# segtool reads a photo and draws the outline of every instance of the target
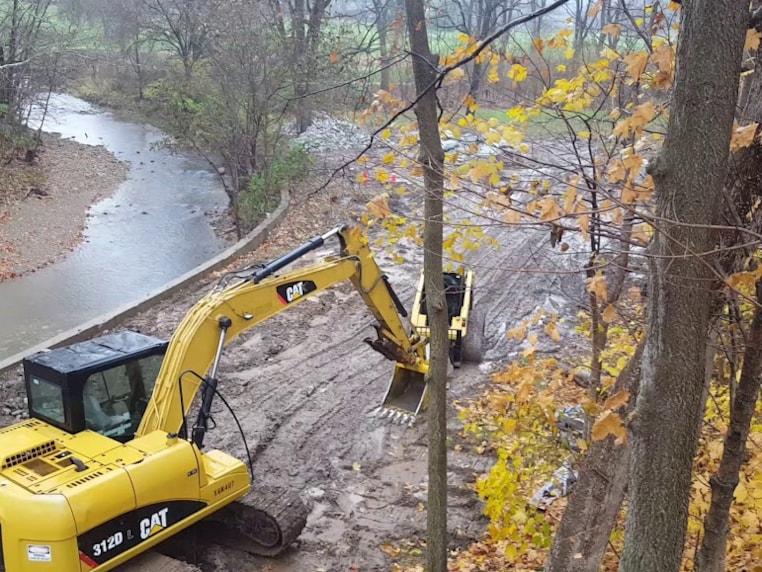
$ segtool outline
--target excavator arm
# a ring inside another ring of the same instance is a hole
[[[289,253],[261,267],[257,267],[237,276],[234,283],[209,293],[189,311],[172,336],[151,397],[136,435],[144,436],[157,429],[174,435],[185,430],[185,419],[200,388],[203,394],[198,421],[194,427],[194,441],[202,447],[206,421],[216,389],[216,374],[221,350],[243,332],[318,293],[348,280],[354,285],[377,321],[377,339],[366,340],[376,350],[397,363],[395,378],[415,379],[421,388],[427,367],[425,348],[426,342],[404,323],[405,310],[375,261],[364,237],[357,228],[339,227],[323,235],[316,237]],[[327,257],[321,262],[282,274],[276,273],[308,253],[318,249],[333,236],[338,237],[341,246],[338,255]],[[417,402],[410,412],[418,412],[423,392],[420,388]]]

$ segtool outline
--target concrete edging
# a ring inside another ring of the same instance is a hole
[[[274,227],[282,220],[288,209],[290,201],[288,190],[284,189],[281,193],[279,206],[265,219],[261,222],[245,237],[209,260],[153,291],[136,301],[58,334],[31,348],[0,361],[0,374],[14,368],[27,356],[47,348],[55,347],[86,339],[103,330],[112,328],[125,319],[143,311],[164,300],[203,276],[226,265],[231,259],[258,248],[267,238]]]

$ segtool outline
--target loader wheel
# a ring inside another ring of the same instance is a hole
[[[459,338],[455,341],[451,342],[449,350],[449,354],[450,362],[453,367],[457,369],[461,367],[463,359],[462,352],[463,342],[461,338]]]
[[[480,308],[472,308],[469,318],[466,335],[462,340],[461,357],[464,362],[476,363],[480,363],[483,358],[485,334],[485,314]]]

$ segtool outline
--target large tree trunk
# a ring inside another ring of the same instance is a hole
[[[593,442],[583,464],[580,468],[579,479],[574,487],[559,527],[555,532],[553,544],[545,570],[549,572],[598,572],[624,496],[629,466],[629,445],[616,445],[612,436],[604,440]],[[624,413],[629,414],[633,408],[638,390],[643,343],[641,342],[627,365],[620,374],[612,390],[613,394],[623,390],[629,391],[630,397]]]
[[[730,426],[726,435],[723,452],[719,468],[710,480],[712,495],[710,507],[704,521],[704,536],[696,560],[696,571],[701,572],[724,572],[730,507],[739,481],[739,472],[744,460],[751,421],[759,394],[762,368],[762,310],[757,306],[748,336],[744,356],[741,376],[731,410]],[[757,283],[757,300],[762,302],[762,283]]]
[[[437,59],[430,51],[423,0],[405,0],[409,39],[413,59],[413,70],[417,96],[425,93],[415,107],[420,139],[419,159],[424,168],[425,212],[424,233],[424,272],[427,312],[430,331],[430,362],[427,377],[427,389],[429,397],[429,469],[427,520],[427,572],[446,572],[448,540],[447,531],[447,462],[446,439],[446,382],[448,358],[448,318],[444,292],[442,252],[443,232],[443,170],[444,154],[439,133],[436,94],[433,83],[436,78]]]
[[[717,200],[727,173],[728,153],[736,101],[739,71],[748,15],[748,0],[696,0],[685,4],[677,58],[675,90],[664,148],[650,170],[656,185],[658,222],[649,260],[650,273],[647,335],[642,365],[640,391],[630,425],[631,453],[630,499],[621,572],[670,572],[679,570],[683,550],[690,492],[692,463],[697,444],[702,411],[706,343],[718,283],[711,270],[712,256],[694,257],[713,248],[712,224]]]
[[[746,443],[754,410],[759,395],[762,376],[762,311],[757,307],[747,335],[739,385],[731,398],[730,425],[726,434],[720,466],[710,480],[712,494],[710,506],[704,520],[704,535],[696,559],[696,571],[701,572],[724,572],[730,509],[746,449]],[[731,162],[731,172],[727,188],[735,203],[735,211],[743,222],[755,211],[754,205],[762,195],[762,144],[756,143],[736,153]],[[762,122],[762,69],[758,68],[751,76],[747,76],[739,101],[741,120]],[[757,301],[762,303],[762,284],[757,284]],[[736,265],[726,263],[728,273],[739,269]],[[753,220],[753,230],[758,230],[759,220]]]

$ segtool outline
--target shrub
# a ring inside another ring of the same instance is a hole
[[[245,224],[252,226],[268,212],[277,205],[280,193],[283,188],[305,178],[311,163],[311,158],[308,152],[300,145],[290,147],[285,153],[276,155],[265,168],[250,178],[248,185],[241,195],[239,201],[239,209],[241,218]]]

